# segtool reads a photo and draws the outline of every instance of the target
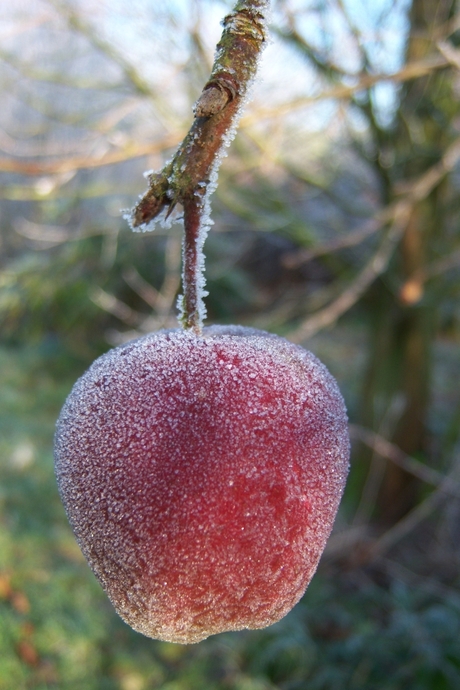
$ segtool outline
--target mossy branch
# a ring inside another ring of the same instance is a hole
[[[249,87],[255,75],[260,54],[266,39],[266,17],[268,10],[268,0],[242,0],[237,2],[233,10],[223,21],[224,31],[217,46],[215,59],[211,74],[194,108],[195,117],[191,128],[172,159],[160,172],[152,173],[149,177],[149,188],[131,212],[130,221],[133,228],[146,226],[164,210],[168,216],[179,202],[183,207],[185,228],[183,286],[183,325],[198,332],[201,328],[199,283],[199,274],[202,270],[197,243],[206,208],[206,197],[215,184],[221,151],[231,141],[237,119]]]

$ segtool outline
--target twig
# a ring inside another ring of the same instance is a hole
[[[134,266],[130,266],[127,270],[123,271],[122,277],[129,287],[150,307],[156,311],[158,302],[160,298],[160,292],[140,275]]]
[[[90,293],[91,300],[98,306],[105,311],[112,314],[125,323],[131,326],[138,327],[142,321],[142,315],[137,312],[123,302],[119,300],[114,296],[106,292],[100,288],[95,288]]]
[[[358,565],[381,560],[385,553],[417,527],[420,523],[432,514],[445,499],[445,494],[451,492],[452,483],[458,484],[460,465],[458,459],[449,473],[445,475],[435,491],[377,539],[373,540],[368,528],[364,525],[354,526],[332,535],[325,550],[326,560],[334,560],[344,555],[352,555],[351,562]]]
[[[376,558],[389,550],[398,542],[417,527],[416,526],[434,512],[434,511],[445,499],[445,494],[452,481],[457,479],[459,471],[459,464],[457,462],[451,472],[445,476],[443,481],[437,489],[386,532],[370,546],[369,551],[370,560]]]
[[[387,209],[382,212],[376,214],[375,217],[367,221],[360,227],[349,232],[345,235],[311,248],[300,250],[296,252],[291,252],[283,256],[282,261],[283,265],[287,268],[292,269],[296,268],[308,262],[317,257],[359,244],[372,235],[378,232],[388,221],[394,213],[393,208]]]
[[[386,557],[377,558],[377,563],[381,564],[382,568],[394,578],[407,582],[416,587],[441,598],[451,606],[453,605],[460,609],[460,596],[457,590],[431,578],[427,577],[408,569],[400,563],[394,561]]]
[[[382,216],[391,218],[391,223],[377,251],[352,282],[337,298],[325,307],[306,319],[303,324],[290,334],[289,338],[297,343],[310,337],[323,328],[332,324],[344,313],[356,303],[378,276],[382,274],[389,262],[396,246],[406,227],[415,204],[426,198],[431,192],[454,167],[460,158],[460,139],[456,139],[446,151],[442,159],[415,181],[405,185],[403,197],[399,201],[380,212]]]
[[[150,174],[148,190],[128,217],[133,228],[145,227],[165,209],[167,217],[179,202],[184,208],[183,281],[184,294],[181,303],[183,327],[199,333],[201,329],[204,307],[202,298],[204,281],[202,247],[209,225],[209,197],[215,186],[223,148],[230,142],[235,132],[235,125],[249,86],[255,75],[259,56],[266,37],[265,19],[268,9],[267,0],[240,0],[232,11],[223,21],[224,31],[218,45],[212,72],[194,108],[195,118],[190,130],[171,161],[160,172]]]
[[[427,280],[444,273],[460,265],[460,248],[448,256],[433,262],[427,266],[425,270],[420,274],[423,281]]]
[[[409,63],[399,71],[390,73],[356,75],[358,81],[352,85],[338,85],[314,95],[300,97],[278,105],[272,108],[259,109],[242,120],[242,126],[247,126],[253,122],[280,116],[319,101],[328,100],[348,99],[356,93],[370,88],[378,83],[385,82],[391,82],[400,83],[431,74],[433,71],[451,66],[449,60],[441,55],[435,55],[427,58]]]
[[[449,59],[445,56],[436,56],[408,64],[398,72],[387,74],[364,75],[352,86],[339,85],[330,89],[325,90],[314,96],[308,96],[295,99],[270,109],[258,108],[250,115],[243,117],[240,127],[244,128],[265,118],[278,117],[284,113],[289,113],[304,106],[324,100],[346,99],[358,92],[381,82],[388,81],[404,82],[429,74],[433,71],[449,66],[453,58],[451,53]],[[178,136],[174,135],[160,142],[146,145],[133,145],[121,151],[116,151],[100,157],[81,157],[67,158],[57,161],[23,161],[0,156],[0,167],[1,171],[33,176],[57,173],[97,167],[133,159],[175,146],[179,143]],[[438,47],[445,52],[445,46],[441,43]]]
[[[372,451],[370,461],[369,468],[361,494],[359,502],[354,514],[352,522],[353,525],[360,524],[369,520],[375,507],[376,500],[384,477],[386,466],[386,457],[380,453],[376,446],[370,446]],[[403,396],[395,395],[392,399],[386,410],[384,415],[379,424],[379,429],[377,433],[380,437],[386,437],[391,434],[400,419],[405,407],[405,402]],[[353,438],[352,430],[349,435]]]
[[[441,53],[450,64],[458,70],[460,70],[460,50],[455,48],[446,41],[439,41],[437,45],[438,48]]]
[[[372,449],[380,456],[389,460],[414,476],[426,483],[437,487],[446,493],[448,493],[460,498],[460,483],[451,478],[449,485],[445,483],[446,478],[443,474],[425,465],[416,459],[404,453],[401,449],[378,434],[357,425],[350,425],[350,436],[359,440]]]
[[[66,21],[69,27],[82,35],[97,49],[120,66],[125,77],[132,85],[137,93],[143,96],[153,97],[153,91],[151,85],[146,82],[138,72],[133,65],[128,62],[122,54],[117,51],[111,43],[103,39],[99,33],[77,13],[73,11],[69,3],[61,0],[48,0],[49,4],[55,7],[59,13]]]
[[[32,176],[51,175],[72,172],[77,170],[101,167],[143,157],[160,152],[170,147],[177,145],[179,138],[175,135],[163,138],[159,141],[141,145],[131,144],[120,150],[115,150],[101,156],[89,156],[67,157],[62,160],[56,161],[45,160],[23,161],[16,159],[4,157],[0,157],[0,171]]]
[[[360,272],[351,284],[331,303],[306,320],[299,328],[289,334],[289,338],[295,342],[299,342],[307,339],[323,328],[335,322],[338,318],[355,304],[379,275],[383,273],[404,230],[407,225],[412,209],[412,203],[403,200],[395,205],[393,213],[393,221],[379,247],[371,259]]]
[[[165,273],[163,283],[158,290],[143,278],[133,266],[123,273],[123,278],[128,285],[153,309],[157,316],[157,328],[163,327],[167,321],[176,298],[177,292],[180,286],[180,241],[178,237],[171,233],[168,239],[166,245],[164,262],[165,266]]]

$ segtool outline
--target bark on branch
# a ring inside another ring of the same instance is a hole
[[[172,159],[162,170],[149,176],[149,188],[132,211],[132,226],[137,227],[150,223],[166,206],[171,210],[177,204],[193,198],[196,193],[203,195],[203,183],[208,184],[218,155],[227,140],[250,83],[255,75],[258,60],[265,37],[265,17],[267,10],[267,0],[244,0],[237,3],[233,11],[223,21],[224,30],[217,48],[212,72],[194,108],[195,119],[188,133]]]
[[[217,46],[215,59],[211,74],[194,108],[195,119],[188,133],[172,159],[161,171],[149,175],[149,188],[132,211],[129,219],[133,228],[146,226],[164,210],[167,217],[178,203],[183,205],[185,230],[184,249],[182,320],[184,327],[200,332],[203,309],[201,298],[203,260],[200,252],[206,230],[208,212],[207,199],[215,187],[221,152],[234,136],[236,122],[249,87],[255,75],[259,56],[266,38],[266,18],[268,7],[268,0],[240,0],[232,11],[223,21],[224,30],[220,41]]]

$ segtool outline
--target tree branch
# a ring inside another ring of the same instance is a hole
[[[353,85],[339,84],[313,95],[301,96],[276,106],[258,110],[253,114],[244,118],[244,126],[251,124],[255,120],[267,119],[290,113],[296,110],[320,101],[349,99],[355,94],[370,88],[378,83],[385,82],[401,83],[432,74],[435,70],[444,69],[450,66],[449,60],[445,56],[435,54],[424,59],[406,64],[400,71],[385,73],[356,75],[357,82]]]
[[[264,15],[268,4],[263,0],[243,0],[238,2],[233,12],[223,20],[224,31],[217,47],[216,56],[211,75],[194,107],[195,119],[188,133],[172,159],[159,173],[152,173],[149,177],[150,188],[132,211],[132,225],[136,227],[148,224],[166,207],[171,207],[193,197],[197,191],[203,197],[203,184],[208,184],[219,154],[233,134],[232,129],[250,83],[255,75],[258,59],[265,37]]]
[[[449,483],[445,481],[446,477],[441,473],[429,467],[413,457],[406,454],[397,446],[378,434],[359,425],[349,424],[350,437],[358,439],[373,450],[381,457],[389,460],[417,478],[426,483],[435,486],[445,492],[460,498],[460,483],[453,477]]]
[[[249,87],[255,75],[260,53],[266,38],[265,20],[268,9],[268,0],[240,0],[232,11],[223,21],[224,30],[218,46],[211,75],[194,107],[195,118],[190,130],[171,161],[160,172],[149,174],[149,188],[128,217],[133,228],[144,228],[164,210],[168,216],[179,202],[184,208],[185,237],[183,255],[184,264],[183,279],[182,322],[185,327],[200,332],[204,307],[202,303],[203,272],[203,261],[201,249],[209,224],[209,196],[214,189],[223,148],[229,144],[234,135],[236,122]]]
[[[409,183],[406,188],[400,190],[403,194],[400,200],[382,210],[375,219],[379,222],[384,221],[389,222],[389,227],[384,236],[378,249],[368,262],[351,283],[335,300],[306,319],[289,337],[295,342],[300,342],[311,337],[323,328],[332,324],[344,313],[356,303],[378,276],[382,274],[391,258],[394,250],[405,229],[411,215],[414,205],[427,197],[431,192],[455,166],[460,158],[460,139],[456,139],[445,152],[441,160],[416,180]]]
[[[123,55],[116,50],[112,44],[102,38],[95,29],[76,12],[71,7],[68,3],[61,0],[47,0],[58,11],[60,15],[66,22],[69,28],[81,34],[99,51],[114,62],[119,65],[125,77],[139,95],[151,98],[154,94],[151,85],[146,82],[133,65],[128,62]]]

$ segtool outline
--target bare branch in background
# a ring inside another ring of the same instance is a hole
[[[435,71],[449,66],[451,62],[441,55],[434,55],[422,60],[406,64],[402,69],[392,73],[369,74],[357,75],[358,81],[352,85],[339,85],[322,91],[316,95],[299,97],[271,108],[260,108],[243,118],[241,125],[244,127],[262,119],[268,119],[287,114],[311,104],[326,100],[348,99],[355,94],[370,88],[378,83],[385,82],[401,83],[431,74]]]
[[[172,315],[180,285],[181,243],[180,238],[173,234],[170,234],[167,241],[165,253],[165,274],[162,286],[157,290],[137,272],[133,266],[123,272],[123,278],[128,285],[153,309],[156,314],[157,322],[156,328],[161,328],[165,326],[168,320]]]
[[[58,0],[48,0],[49,3],[57,9],[60,15],[64,18],[71,29],[81,34],[98,50],[114,62],[119,65],[125,77],[139,95],[151,98],[155,96],[152,85],[146,82],[133,65],[129,63],[121,53],[117,50],[113,44],[103,39],[97,31],[87,22],[82,18],[81,14],[74,12],[69,3]]]
[[[146,144],[130,143],[124,148],[106,153],[98,157],[84,156],[71,158],[67,156],[63,159],[55,161],[49,159],[43,160],[25,161],[15,158],[0,156],[0,171],[16,173],[29,176],[34,176],[101,167],[130,160],[166,150],[179,144],[180,134],[174,134],[163,138],[159,141]],[[353,94],[378,83],[386,81],[404,81],[428,74],[435,70],[448,66],[449,62],[446,58],[439,57],[434,59],[408,65],[398,73],[391,75],[384,74],[367,76],[351,87],[339,86],[326,90],[315,96],[304,97],[281,104],[271,109],[255,108],[251,114],[243,117],[241,123],[241,128],[245,128],[265,118],[269,119],[278,117],[310,104],[323,100],[348,98]],[[139,221],[148,223],[148,220],[142,221],[144,215],[140,214]]]
[[[413,205],[407,201],[396,203],[393,209],[393,217],[392,222],[378,249],[351,284],[331,303],[309,318],[298,328],[289,334],[290,339],[296,342],[307,340],[320,330],[332,324],[358,301],[375,279],[384,272],[399,241],[409,221]]]
[[[457,69],[460,70],[460,50],[452,47],[453,46],[445,41],[441,41],[436,45],[441,53],[450,64]]]
[[[457,459],[451,471],[445,476],[443,481],[436,490],[420,503],[371,545],[369,549],[369,560],[372,560],[385,554],[396,544],[411,532],[424,520],[431,516],[436,509],[442,504],[445,499],[445,495],[449,490],[453,482],[458,483],[460,463]]]
[[[419,479],[423,482],[437,487],[446,493],[460,497],[460,483],[453,478],[447,483],[445,475],[429,467],[418,460],[406,454],[394,444],[370,430],[364,428],[357,425],[351,424],[349,428],[351,437],[359,440],[367,445],[383,458],[387,459],[401,467],[406,471]]]
[[[322,329],[332,324],[343,314],[355,304],[377,277],[383,273],[409,221],[414,205],[425,198],[442,180],[454,167],[460,158],[460,139],[457,139],[446,151],[440,162],[436,164],[418,179],[404,186],[404,197],[383,212],[385,218],[386,213],[391,218],[389,228],[384,235],[379,248],[349,286],[331,303],[316,313],[306,319],[302,325],[290,333],[290,338],[296,342],[304,341]]]
[[[377,212],[374,218],[370,219],[357,229],[351,230],[344,235],[325,243],[306,249],[302,249],[295,252],[289,253],[283,256],[283,265],[291,269],[295,268],[316,258],[342,249],[351,247],[361,243],[383,228],[386,223],[392,218],[394,212],[393,208],[389,209],[387,208],[381,212]]]
[[[92,291],[90,296],[92,301],[103,310],[115,316],[128,325],[134,327],[139,327],[142,322],[142,315],[114,296],[108,293],[101,288],[97,288]]]
[[[129,143],[126,147],[96,156],[66,157],[59,161],[47,160],[22,161],[15,158],[0,157],[0,171],[16,173],[30,176],[53,175],[80,170],[101,167],[139,158],[163,151],[168,148],[178,144],[178,135],[172,135],[155,142],[144,144]]]

